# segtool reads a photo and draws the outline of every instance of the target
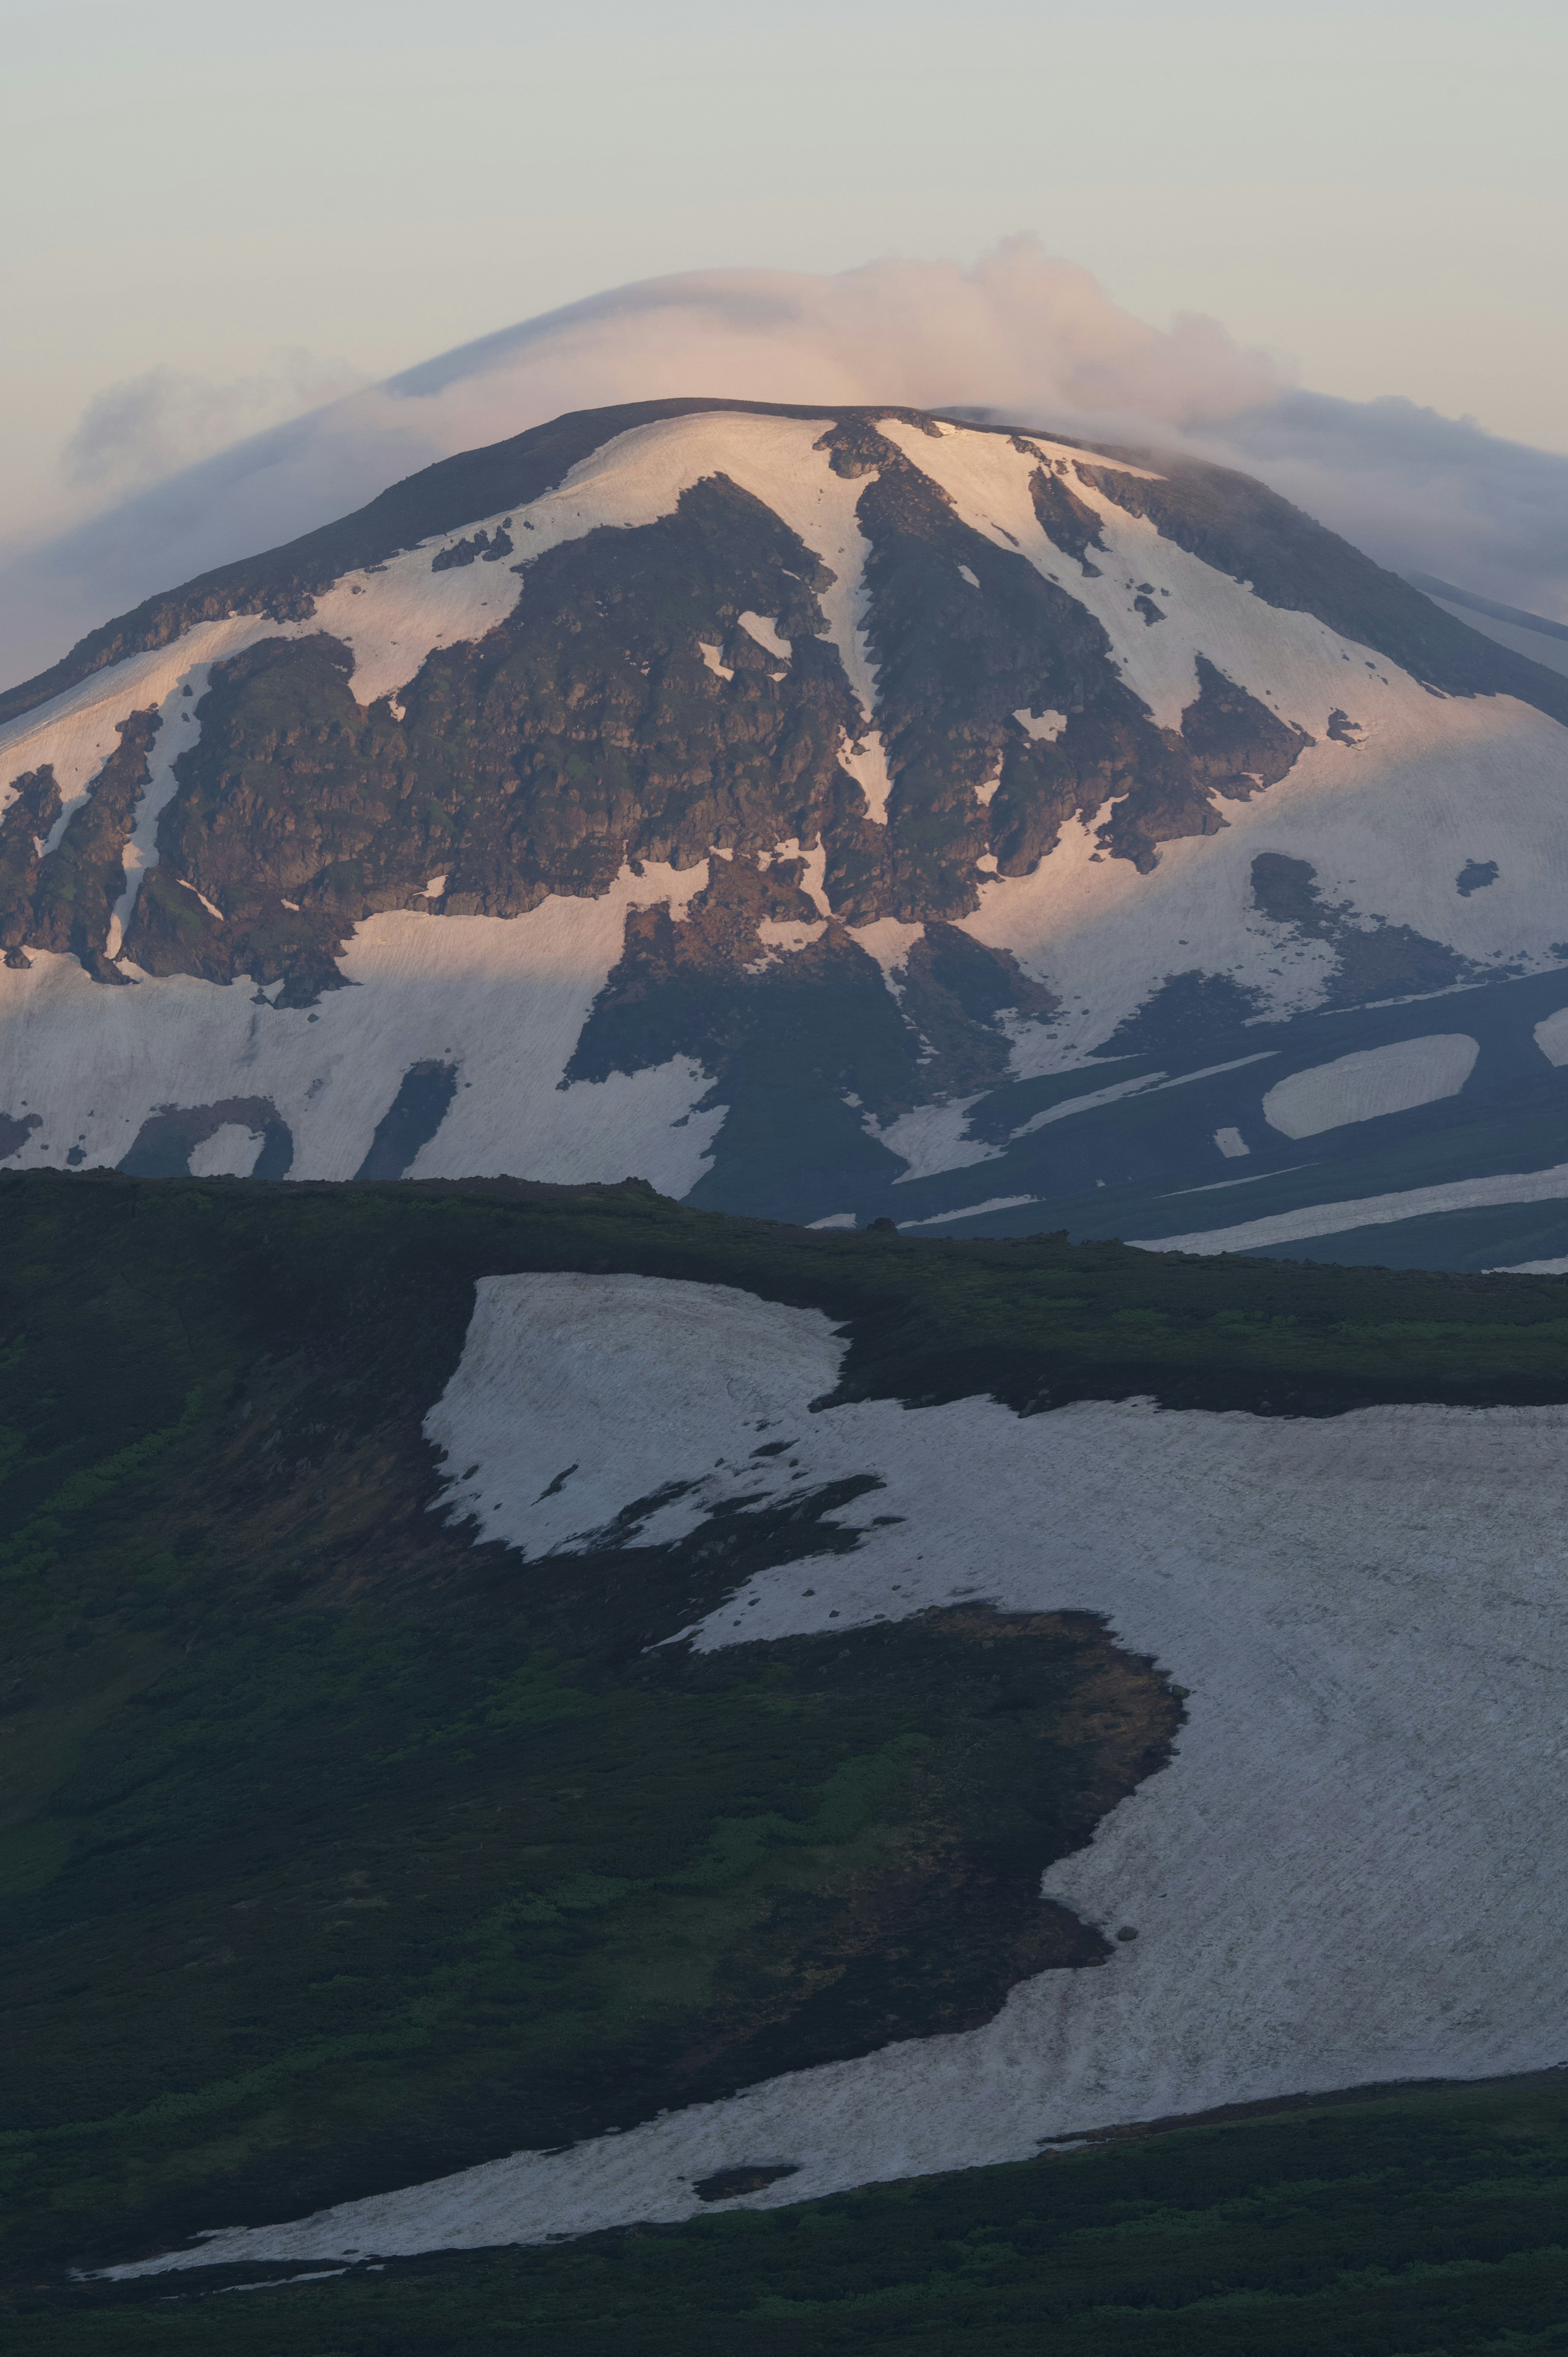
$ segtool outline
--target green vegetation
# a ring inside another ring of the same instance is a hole
[[[782,2070],[990,2018],[1014,1981],[1049,1964],[1094,1969],[1099,1936],[1037,1898],[1039,1872],[1166,1756],[1179,1700],[1083,1616],[1002,1617],[982,1608],[694,1658],[663,1641],[765,1567],[854,1546],[854,1530],[822,1519],[875,1488],[870,1476],[702,1530],[682,1544],[529,1565],[429,1512],[439,1478],[421,1425],[458,1361],[478,1275],[531,1269],[620,1270],[729,1284],[829,1314],[849,1335],[843,1394],[929,1401],[992,1389],[1018,1407],[1149,1392],[1172,1403],[1329,1412],[1371,1399],[1541,1400],[1568,1397],[1568,1300],[1560,1283],[1148,1257],[1114,1244],[908,1243],[891,1232],[816,1233],[680,1209],[644,1187],[552,1189],[512,1182],[337,1187],[32,1175],[0,1178],[0,1592],[8,1664],[0,1679],[0,1936],[7,2057],[0,2153],[7,2252],[23,2282],[146,2252],[220,2220],[274,2218],[632,2120]],[[489,2261],[420,2281],[419,2298],[523,2298]],[[84,2291],[81,2333],[142,2330]],[[645,2246],[712,2255],[768,2224]],[[840,2325],[768,2312],[785,2349]]]
[[[741,2347],[761,2357],[906,2350],[946,2357],[1512,2357],[1568,2349],[1568,2086],[1558,2073],[1532,2081],[1319,2105],[1106,2145],[1078,2155],[896,2185],[778,2211],[723,2212],[682,2227],[603,2234],[563,2248],[444,2255],[242,2297],[204,2298],[200,2277],[19,2294],[12,2304],[6,2346],[20,2357],[463,2357],[535,2350],[562,2357],[724,2357]],[[253,2269],[256,2284],[307,2269]]]

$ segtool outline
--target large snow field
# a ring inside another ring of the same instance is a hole
[[[594,998],[620,953],[627,909],[669,899],[680,909],[706,878],[706,863],[687,872],[650,866],[598,899],[552,898],[515,920],[390,912],[359,927],[342,963],[350,987],[326,993],[317,1009],[274,1007],[244,979],[225,986],[182,975],[117,989],[93,984],[71,957],[34,952],[30,972],[5,971],[0,1039],[0,1105],[42,1116],[12,1168],[56,1165],[78,1137],[88,1166],[118,1164],[156,1105],[205,1105],[236,1095],[270,1098],[295,1135],[295,1178],[351,1178],[413,1062],[456,1064],[458,1085],[448,1113],[408,1176],[509,1175],[564,1181],[618,1181],[633,1170],[670,1195],[684,1195],[702,1174],[723,1110],[694,1111],[709,1082],[686,1057],[650,1070],[561,1087],[562,1077]]]
[[[692,2181],[721,2167],[788,2159],[800,2172],[748,2201],[788,2202],[875,2180],[1018,2158],[1102,2126],[1357,2083],[1527,2071],[1568,2055],[1568,1961],[1560,1900],[1568,1861],[1568,1615],[1562,1553],[1568,1409],[1380,1408],[1319,1421],[1158,1411],[1147,1402],[1082,1405],[1025,1420],[984,1399],[910,1412],[887,1400],[811,1412],[841,1351],[825,1318],[725,1288],[631,1277],[518,1276],[483,1283],[464,1358],[428,1429],[475,1478],[447,1500],[533,1557],[647,1497],[652,1477],[695,1485],[635,1533],[648,1545],[749,1483],[768,1496],[865,1471],[884,1483],[837,1517],[862,1533],[856,1552],[771,1570],[690,1632],[703,1649],[897,1618],[967,1598],[1018,1610],[1089,1609],[1191,1692],[1175,1758],[1103,1820],[1091,1845],[1046,1874],[1045,1891],[1108,1932],[1136,1930],[1101,1968],[1050,1971],[1017,1987],[990,2025],[800,2072],[554,2155],[526,2153],[288,2224],[214,2232],[198,2248],[118,2271],[468,2247],[693,2214]],[[762,1435],[791,1444],[780,1458],[751,1459]]]

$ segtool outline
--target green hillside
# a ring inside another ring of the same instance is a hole
[[[25,2348],[200,2347],[219,2313],[233,2347],[315,2349],[263,2299],[142,2310],[156,2289],[64,2291],[64,2268],[142,2256],[205,2225],[275,2218],[650,2115],[779,2072],[990,2018],[1015,1981],[1051,1964],[1094,1970],[1100,1936],[1037,1896],[1040,1872],[1167,1756],[1183,1697],[1085,1614],[1001,1615],[983,1606],[700,1657],[657,1646],[760,1568],[856,1543],[829,1514],[873,1488],[870,1476],[632,1556],[611,1550],[532,1566],[427,1512],[439,1480],[421,1424],[458,1361],[478,1276],[527,1270],[624,1271],[720,1283],[825,1312],[849,1333],[843,1395],[926,1402],[991,1391],[1022,1410],[1148,1392],[1168,1404],[1326,1415],[1373,1401],[1568,1399],[1568,1293],[1562,1282],[1167,1257],[1049,1238],[961,1244],[800,1230],[680,1209],[643,1187],[554,1189],[506,1181],[329,1187],[37,1175],[0,1178],[0,1405],[5,2088],[0,2147],[6,2252]],[[642,2348],[687,2304],[761,2317],[759,2349],[871,2345],[925,2319],[940,2348],[971,2277],[950,2251],[1025,2210],[1046,2221],[1006,2280],[1032,2285],[1053,2248],[1052,2202],[1109,2203],[1189,2199],[1121,2191],[1122,2153],[1035,2173],[1022,2200],[1006,2171],[812,2208],[833,2223],[806,2321],[779,2222],[734,2220],[563,2254],[434,2264],[309,2298],[319,2351],[490,2346],[504,2319],[550,2319],[562,2349],[610,2347],[597,2290],[607,2255]],[[1430,2138],[1494,2136],[1436,2099],[1404,2120],[1365,2193],[1317,2190],[1273,2251],[1337,2281],[1369,2213],[1412,2201]],[[1294,2127],[1220,2136],[1215,2169],[1300,2176]],[[1498,2184],[1562,2151],[1562,2109],[1538,2090]],[[876,2270],[918,2214],[931,2252],[895,2297]],[[1210,2340],[1125,2342],[1126,2347],[1427,2347],[1436,2341]],[[1228,2251],[1235,2191],[1214,2192],[1192,2233]],[[736,2254],[779,2260],[749,2308],[736,2306]],[[1112,2243],[1076,2285],[1133,2281]],[[1156,2305],[1189,2297],[1191,2266],[1149,2276]]]

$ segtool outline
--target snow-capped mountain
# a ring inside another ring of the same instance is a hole
[[[1058,1227],[1164,1243],[1486,1266],[1568,1254],[1568,680],[1488,640],[1242,476],[896,409],[824,412],[693,400],[585,413],[428,469],[338,524],[149,602],[0,702],[0,1148],[5,1164],[328,1178],[502,1174],[573,1181],[639,1175],[692,1201],[803,1222],[985,1233]]]

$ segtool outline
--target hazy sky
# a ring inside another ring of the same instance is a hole
[[[80,442],[72,492],[63,455],[93,396],[158,369],[182,373],[190,456],[336,391],[599,289],[665,272],[746,265],[833,273],[886,253],[969,261],[1016,231],[1094,274],[1116,303],[1163,328],[1180,312],[1208,312],[1309,388],[1358,400],[1394,393],[1545,449],[1568,450],[1563,106],[1568,12],[1543,0],[1327,0],[1289,10],[1257,0],[800,0],[761,10],[740,0],[269,0],[251,7],[184,0],[0,0],[5,70],[0,88],[0,306],[9,360],[0,464],[0,535],[103,500]]]

